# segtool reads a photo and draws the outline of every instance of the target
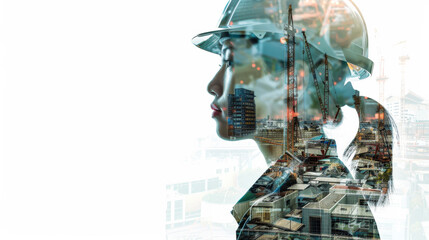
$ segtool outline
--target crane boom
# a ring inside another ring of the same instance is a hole
[[[325,108],[324,103],[321,96],[320,89],[318,82],[315,67],[312,58],[309,45],[306,37],[305,31],[302,31],[304,38],[305,44],[305,48],[307,55],[308,60],[310,65],[310,68],[314,82],[315,87],[316,89],[318,100],[319,100],[320,108],[322,112],[323,122],[326,123],[327,114],[327,110]]]

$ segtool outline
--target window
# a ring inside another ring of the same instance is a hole
[[[169,200],[167,203],[166,216],[166,221],[168,221],[166,222],[171,221],[171,203]]]
[[[193,181],[191,184],[191,193],[196,193],[205,191],[205,180],[201,180],[199,181]]]
[[[309,218],[310,224],[309,223],[310,227],[310,233],[320,234],[321,232],[321,218],[319,217],[311,217]]]
[[[219,178],[210,178],[212,179],[208,179],[207,184],[207,190],[211,190],[219,188],[221,185],[221,180],[220,182]]]
[[[189,194],[189,183],[181,183],[179,184],[175,184],[174,186],[174,190],[178,192],[178,193],[185,194]]]
[[[265,210],[263,213],[263,220],[265,221],[269,221],[270,219],[270,211],[269,210]]]
[[[174,206],[175,206],[174,219],[177,220],[182,220],[183,218],[183,200],[176,200]]]
[[[201,211],[199,210],[196,211],[188,212],[185,214],[185,217],[187,220],[192,219],[199,218],[201,215]]]

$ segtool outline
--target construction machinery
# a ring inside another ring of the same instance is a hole
[[[287,110],[286,117],[286,121],[285,127],[288,128],[284,132],[286,135],[284,139],[286,139],[285,147],[284,152],[288,151],[295,154],[296,150],[295,146],[297,142],[299,126],[298,120],[297,103],[297,84],[295,78],[294,68],[295,56],[295,29],[293,23],[292,11],[292,7],[293,6],[289,5],[288,14],[288,22],[284,30],[286,35],[287,43],[287,57],[286,66],[287,70],[286,81],[287,96],[286,101]],[[287,156],[287,160],[288,162],[293,159]]]
[[[326,107],[324,102],[323,102],[318,81],[317,78],[315,66],[313,61],[312,58],[309,45],[307,39],[305,32],[306,31],[302,31],[304,39],[305,45],[305,50],[307,54],[308,61],[310,66],[310,70],[312,74],[313,80],[320,106],[320,108],[322,112],[322,118],[324,123],[326,123],[327,119],[328,111]],[[328,93],[329,95],[329,91],[328,89]]]

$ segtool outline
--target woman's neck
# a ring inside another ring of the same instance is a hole
[[[267,165],[271,165],[272,163],[277,161],[283,154],[283,146],[281,146],[265,143],[258,141],[256,141],[257,144],[265,159],[267,163]]]

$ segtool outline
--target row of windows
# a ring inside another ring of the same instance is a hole
[[[167,186],[167,189],[172,189],[177,192],[182,194],[186,194],[203,192],[207,190],[211,190],[216,189],[221,187],[221,180],[218,179],[220,178],[211,178],[211,179],[195,181],[170,185]]]

